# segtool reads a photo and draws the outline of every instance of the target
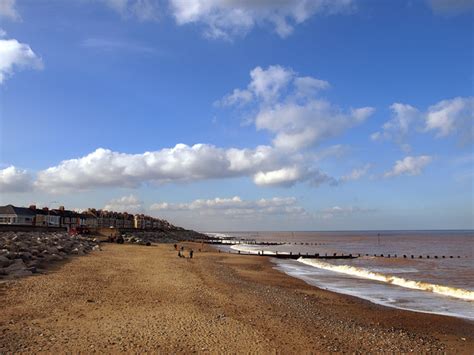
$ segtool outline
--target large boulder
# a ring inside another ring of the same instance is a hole
[[[11,276],[18,276],[16,277],[31,275],[32,273],[25,264],[22,259],[15,259],[13,263],[5,269],[6,273]]]
[[[0,266],[1,268],[6,267],[8,267],[11,263],[10,259],[8,259],[8,258],[4,256],[0,256]]]

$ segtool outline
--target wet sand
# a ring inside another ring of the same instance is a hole
[[[192,259],[178,258],[171,244],[165,244],[148,247],[142,246],[105,244],[102,251],[76,258],[57,266],[46,274],[0,283],[0,352],[115,352],[119,351],[204,352],[228,352],[289,353],[342,351],[346,352],[391,351],[411,352],[444,351],[451,353],[472,353],[474,346],[474,323],[455,318],[391,309],[355,298],[319,289],[274,270],[269,258],[223,254],[206,247]]]

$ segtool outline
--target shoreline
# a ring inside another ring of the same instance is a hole
[[[183,243],[195,250],[194,259],[179,259],[171,244],[161,244],[149,247],[126,245],[102,244],[103,250],[56,265],[45,274],[20,279],[0,284],[0,294],[5,301],[0,307],[0,352],[21,351],[116,351],[217,352],[259,352],[396,351],[441,351],[461,353],[470,353],[474,347],[474,322],[453,317],[408,311],[379,305],[356,297],[321,289],[277,270],[269,258],[252,258],[219,252],[206,245]]]
[[[323,285],[319,285],[313,280],[306,280],[304,277],[294,276],[289,272],[284,271],[287,267],[284,262],[278,260],[271,260],[276,265],[276,269],[288,275],[288,276],[297,278],[302,280],[311,286],[331,292],[358,298],[379,305],[386,307],[391,308],[413,312],[431,314],[444,316],[456,318],[461,319],[468,321],[474,322],[474,317],[464,316],[458,313],[439,312],[413,308],[405,307],[403,305],[398,305],[394,303],[388,303],[371,296],[367,294],[361,293],[357,294],[357,292],[345,291],[344,289],[331,286],[324,287]],[[408,291],[413,290],[407,287]],[[442,296],[445,297],[451,297],[449,296]],[[361,280],[366,280],[362,278]]]

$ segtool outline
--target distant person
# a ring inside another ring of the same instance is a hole
[[[182,251],[178,251],[178,257],[182,258],[180,257],[182,257],[181,252]]]
[[[189,251],[189,256],[191,260],[193,257],[193,253],[194,253],[192,249]]]
[[[177,250],[177,244],[174,244],[174,249]]]

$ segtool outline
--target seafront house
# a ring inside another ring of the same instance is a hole
[[[142,214],[136,214],[134,217],[134,228],[137,229],[145,229],[145,216]]]
[[[134,228],[134,216],[125,212],[123,214],[124,224],[124,228],[129,229]]]
[[[35,225],[36,212],[28,208],[22,207],[17,207],[10,204],[5,206],[0,206],[0,224],[19,225],[28,225],[30,226]]]
[[[85,217],[85,226],[89,229],[96,229],[98,226],[97,210],[89,208],[88,210],[83,213]]]
[[[81,225],[81,220],[78,213],[73,211],[67,210],[65,210],[64,206],[60,206],[59,209],[53,210],[58,215],[60,216],[60,226],[65,228],[69,231],[76,228]]]
[[[102,228],[133,229],[147,230],[167,228],[176,228],[167,221],[142,214],[130,214],[126,212],[115,212],[90,208],[86,211],[80,213],[75,211],[67,210],[62,205],[57,209],[49,209],[48,207],[38,208],[34,205],[27,207],[17,207],[10,204],[5,206],[0,206],[0,224],[19,225],[39,227],[61,227],[65,228],[69,231],[79,230],[85,228],[91,231]]]
[[[35,205],[33,205],[28,208],[30,209],[36,213],[35,220],[35,225],[37,226],[52,227],[60,227],[61,219],[59,215],[54,211],[49,209],[48,207],[44,207],[43,209],[37,209]]]

